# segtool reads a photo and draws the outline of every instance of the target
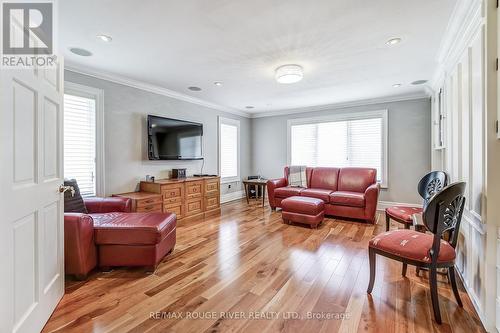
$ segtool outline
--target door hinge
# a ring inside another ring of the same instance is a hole
[[[496,133],[499,133],[499,122],[500,121],[496,120],[495,129],[496,127]]]
[[[496,71],[498,71],[499,67],[499,61],[497,57],[496,59]]]
[[[500,7],[499,6],[499,0],[496,0],[496,8]]]

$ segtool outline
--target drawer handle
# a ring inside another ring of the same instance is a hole
[[[146,210],[151,210],[155,207],[153,206],[147,206],[143,208]]]
[[[145,204],[152,203],[155,201],[153,199],[149,199],[149,200],[144,201]]]
[[[170,193],[173,197],[176,193],[177,192],[170,192]]]

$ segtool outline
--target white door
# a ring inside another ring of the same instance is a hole
[[[0,70],[0,209],[0,332],[40,332],[64,293],[64,255],[63,194],[59,194],[59,187],[63,181],[62,144],[63,134],[63,79],[62,62],[57,70],[35,69]]]

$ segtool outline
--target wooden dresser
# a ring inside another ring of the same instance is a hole
[[[193,178],[175,179],[164,179],[151,182],[142,181],[140,184],[140,193],[148,192],[161,195],[162,212],[173,212],[177,214],[178,219],[201,217],[210,216],[220,213],[220,177],[191,177]]]

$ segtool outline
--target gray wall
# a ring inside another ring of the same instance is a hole
[[[168,178],[171,168],[187,168],[187,174],[200,173],[202,161],[149,161],[146,157],[146,115],[151,114],[203,123],[204,129],[203,149],[205,158],[204,173],[218,174],[218,116],[236,119],[240,120],[241,154],[241,176],[246,177],[250,174],[251,158],[251,120],[216,110],[126,86],[65,70],[65,81],[72,82],[97,88],[104,90],[105,146],[105,190],[107,195],[135,190],[138,182],[144,178],[146,174],[153,175],[159,178]],[[226,183],[221,189],[222,193],[240,190],[241,184],[231,184],[231,190]]]
[[[253,149],[252,162],[252,172],[270,178],[281,177],[283,173],[283,168],[287,163],[287,119],[315,117],[338,113],[343,113],[369,111],[387,109],[389,117],[388,121],[389,125],[388,138],[389,145],[388,150],[388,188],[382,190],[380,200],[407,203],[421,203],[416,188],[418,182],[422,176],[431,169],[431,110],[429,99],[403,101],[329,110],[252,119],[252,145]]]

